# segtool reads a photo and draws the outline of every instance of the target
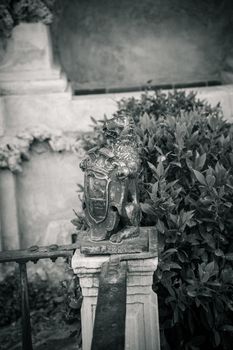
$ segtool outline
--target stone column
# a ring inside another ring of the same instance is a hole
[[[4,127],[5,111],[5,103],[4,98],[0,98],[0,138],[4,133]]]
[[[21,23],[13,28],[12,36],[8,39],[5,54],[0,63],[0,145],[2,137],[15,136],[23,131],[38,128],[66,132],[78,130],[79,126],[79,120],[71,108],[71,91],[65,75],[53,54],[49,27],[41,23]],[[9,170],[0,170],[0,213],[1,229],[2,249],[17,249],[23,244],[22,249],[32,244],[23,238],[32,235],[33,244],[40,244],[40,237],[36,236],[34,231],[30,232],[31,217],[33,217],[33,223],[38,228],[41,223],[46,222],[48,213],[43,210],[39,213],[33,209],[30,217],[30,206],[36,208],[33,202],[29,199],[33,197],[22,196],[23,184]],[[38,181],[37,173],[33,173],[34,168],[29,168],[30,161],[20,177],[25,179],[24,185],[27,181],[29,186],[34,181],[38,183],[38,197],[41,196],[40,189],[40,177]],[[58,215],[54,209],[49,208],[54,215],[51,221],[55,220],[60,214],[59,219],[67,219],[67,215],[63,217],[61,212],[61,205],[57,204]],[[65,170],[67,165],[65,156],[63,164]],[[52,177],[51,172],[48,171],[47,178]],[[42,163],[42,170],[44,166],[47,172],[46,163]],[[68,166],[70,166],[70,154],[68,158]],[[24,208],[29,208],[29,211],[25,213]],[[50,192],[57,193],[58,189]],[[47,202],[52,203],[51,199]]]
[[[125,344],[125,350],[160,350],[158,310],[157,296],[152,289],[152,284],[153,274],[157,267],[158,259],[154,258],[152,259],[130,260],[127,262],[128,266],[127,279],[127,294],[126,317]],[[95,314],[98,292],[99,280],[99,276],[102,263],[108,260],[109,256],[84,256],[78,249],[74,255],[72,261],[72,266],[75,274],[77,274],[80,280],[80,285],[82,289],[83,301],[81,312],[83,350],[91,350],[91,344]]]
[[[20,241],[18,223],[18,212],[16,196],[16,191],[15,176],[8,170],[0,170],[0,212],[1,232],[0,230],[1,236],[1,245],[2,245],[1,249],[5,250],[18,249],[20,248]]]

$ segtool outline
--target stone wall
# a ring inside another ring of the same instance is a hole
[[[62,64],[75,89],[125,87],[145,84],[148,80],[152,80],[152,84],[164,84],[196,82],[220,79],[220,73],[225,65],[225,58],[232,45],[233,29],[233,6],[231,1],[191,0],[98,0],[70,0],[63,2],[53,27],[53,32],[57,50]]]
[[[91,0],[87,1],[79,0],[56,0],[54,21],[52,25],[53,43],[53,48],[59,58],[64,70],[75,89],[123,87],[145,84],[148,80],[152,80],[152,84],[170,84],[214,80],[222,80],[227,83],[232,82],[232,69],[233,7],[231,0],[222,1],[184,0],[116,0]],[[6,41],[0,39],[0,63],[4,58]]]
[[[75,186],[81,177],[81,172],[78,166],[79,159],[73,152],[52,153],[48,147],[42,146],[38,139],[37,146],[31,150],[31,160],[24,163],[22,173],[14,174],[9,170],[0,170],[0,204],[1,244],[3,249],[11,249],[24,248],[36,244],[40,245],[54,243],[70,243],[72,228],[70,221],[74,215],[72,209],[79,209],[80,205]],[[60,67],[56,65],[53,59],[49,28],[41,24],[21,24],[15,27],[12,37],[9,41],[4,62],[0,68],[0,128],[2,137],[2,143],[9,139],[9,144],[14,141],[12,137],[26,131],[41,129],[56,130],[62,133],[69,132],[74,132],[80,129],[80,119],[72,109],[72,96],[66,78],[62,75]]]

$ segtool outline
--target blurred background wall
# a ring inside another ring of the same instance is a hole
[[[0,145],[7,140],[11,144],[14,137],[26,129],[46,127],[52,132],[58,130],[62,133],[87,132],[90,128],[90,116],[100,119],[105,114],[109,117],[117,108],[117,101],[123,97],[139,97],[140,93],[121,93],[83,96],[76,96],[72,93],[71,86],[76,90],[140,86],[151,80],[153,85],[162,84],[189,83],[215,81],[232,82],[231,53],[233,26],[232,6],[230,1],[172,0],[97,0],[56,0],[54,21],[50,28],[40,24],[21,24],[15,27],[11,38],[0,42]],[[81,205],[76,191],[78,183],[82,183],[83,177],[78,165],[81,159],[80,155],[70,151],[54,152],[45,145],[41,147],[40,142],[30,150],[31,159],[23,164],[22,172],[17,174],[8,169],[0,170],[0,249],[10,249],[25,248],[33,244],[44,245],[54,243],[62,244],[69,243],[73,227],[70,221],[74,216],[73,209],[80,210]],[[222,85],[197,89],[198,94],[213,104],[222,103],[224,114],[227,119],[232,120],[233,110],[233,85]]]
[[[227,56],[232,47],[233,37],[233,6],[231,1],[227,0],[131,0],[70,0],[57,3],[58,11],[53,26],[53,35],[60,61],[75,89],[125,87],[145,84],[152,79],[152,84],[163,84],[186,83],[221,80],[221,71],[225,68]]]

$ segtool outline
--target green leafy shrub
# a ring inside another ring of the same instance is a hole
[[[8,274],[0,284],[0,326],[4,326],[9,324],[17,320],[21,315],[21,311],[20,292],[19,288],[20,282],[19,278],[19,274],[16,270],[16,272]],[[37,311],[46,309],[46,315],[48,315],[56,308],[56,304],[55,300],[57,296],[57,288],[52,287],[47,280],[43,280],[38,277],[38,278],[28,284],[30,311],[38,310]]]
[[[156,225],[159,237],[159,265],[154,277],[154,290],[158,293],[161,339],[162,349],[182,349],[186,350],[207,349],[232,349],[233,339],[233,228],[233,126],[224,120],[220,106],[212,107],[207,103],[199,100],[194,93],[188,93],[175,91],[165,94],[160,92],[143,94],[139,100],[132,98],[120,101],[118,113],[130,112],[134,116],[143,164],[143,171],[140,177],[140,198],[143,215],[142,225]],[[103,138],[101,125],[95,122],[93,135],[84,140],[87,149],[102,143]]]

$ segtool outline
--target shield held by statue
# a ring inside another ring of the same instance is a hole
[[[101,223],[106,219],[108,210],[109,200],[109,193],[108,189],[109,187],[110,181],[105,174],[91,171],[86,174],[85,178],[86,198],[85,197],[86,210],[89,217],[92,220],[97,224]]]

